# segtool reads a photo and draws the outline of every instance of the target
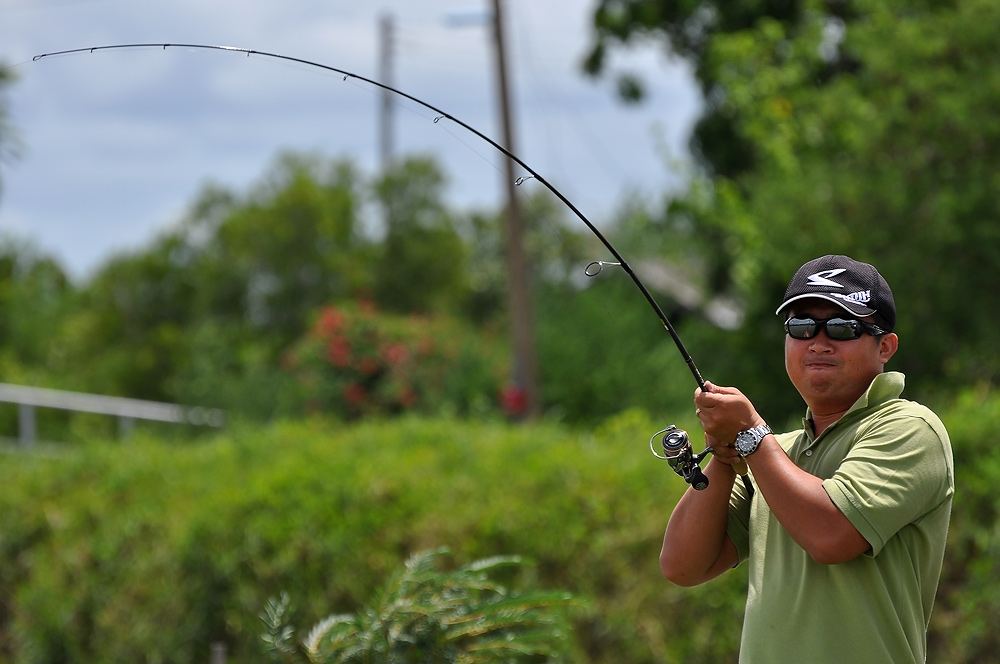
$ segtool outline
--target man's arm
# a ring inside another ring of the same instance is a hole
[[[670,517],[664,536],[660,557],[660,565],[663,575],[673,583],[683,586],[694,586],[714,578],[738,562],[738,554],[735,546],[726,533],[730,495],[736,475],[731,466],[719,459],[712,459],[704,471],[710,482],[706,489],[699,491],[689,488],[681,498]]]
[[[866,552],[871,546],[833,502],[823,486],[823,480],[803,470],[794,464],[777,442],[773,435],[769,435],[755,452],[746,458],[760,491],[776,518],[802,548],[817,562],[823,564],[835,564],[850,561]]]
[[[847,562],[866,552],[871,546],[832,501],[824,488],[822,480],[796,466],[783,450],[773,435],[769,435],[762,442],[759,448],[746,459],[758,487],[773,514],[792,537],[816,562],[824,564]],[[712,386],[710,392],[700,392],[696,398],[702,423],[707,433],[721,440],[734,440],[737,432],[764,423],[748,399],[736,389]]]

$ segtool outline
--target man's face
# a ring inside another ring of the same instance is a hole
[[[895,352],[899,342],[896,335],[891,333],[876,337],[866,333],[854,340],[831,340],[824,329],[811,339],[797,339],[785,335],[785,365],[789,378],[807,404],[815,411],[820,409],[837,411],[848,409],[868,387],[876,375],[882,372],[883,366]],[[834,304],[819,299],[796,302],[791,313],[798,317],[825,319],[836,317],[853,318],[850,314]]]

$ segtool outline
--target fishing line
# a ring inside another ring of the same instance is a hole
[[[104,45],[55,51],[34,56],[32,62],[54,57],[128,49],[178,48],[191,51],[198,50],[221,51],[236,54],[254,55],[314,67],[341,75],[342,81],[361,82],[398,95],[434,113],[433,124],[439,124],[445,121],[456,124],[487,143],[517,164],[528,174],[517,177],[514,184],[520,185],[529,180],[535,180],[546,188],[574,213],[614,257],[614,261],[593,261],[584,272],[589,276],[597,276],[606,265],[620,268],[627,274],[655,314],[672,340],[699,388],[706,391],[706,383],[670,320],[625,259],[600,231],[574,204],[544,177],[511,151],[466,122],[428,102],[404,91],[371,78],[337,67],[288,55],[232,46],[185,43],[131,43]],[[665,456],[671,457],[679,438],[671,432],[663,440]],[[693,463],[697,471],[697,463],[701,457],[710,452],[709,448],[699,455],[684,454],[682,461],[688,471]],[[677,471],[692,485],[701,488],[691,481],[688,476]]]
[[[494,170],[499,175],[505,175],[501,165],[471,144],[466,141],[464,137],[457,133],[446,123],[441,122],[444,117],[440,115],[431,116],[420,111],[420,107],[415,108],[408,102],[401,106],[409,112],[429,121],[445,132],[470,152],[475,155]]]
[[[412,99],[404,98],[397,106],[404,111],[424,121],[437,125],[436,128],[445,132],[454,140],[489,166],[496,172],[501,175],[503,174],[502,166],[478,149],[445,123],[439,122],[443,117],[439,114],[430,113],[426,111],[426,105],[413,103]],[[345,85],[349,85],[358,90],[368,91],[371,87],[354,78],[340,73],[319,72],[329,78],[338,80]],[[293,69],[302,70],[306,67],[294,66]],[[392,90],[388,85],[384,88]]]

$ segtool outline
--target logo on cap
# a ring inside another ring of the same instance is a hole
[[[807,281],[808,285],[817,286],[828,286],[840,288],[845,287],[841,284],[830,279],[846,271],[846,268],[837,268],[818,272],[807,277]]]
[[[868,304],[871,300],[871,290],[864,290],[853,293],[847,294],[832,293],[831,296],[850,302],[862,304]]]

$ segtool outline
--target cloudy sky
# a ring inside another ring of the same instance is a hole
[[[309,67],[239,54],[178,49],[119,50],[31,61],[33,56],[59,50],[119,43],[162,42],[230,45],[313,60],[377,80],[378,17],[391,13],[396,26],[394,85],[450,113],[492,137],[499,138],[491,41],[483,12],[488,0],[414,0],[261,2],[256,0],[0,0],[0,61],[12,67],[18,79],[5,96],[20,148],[17,159],[0,165],[0,232],[25,238],[62,261],[75,277],[85,276],[111,254],[143,245],[179,219],[206,181],[244,193],[265,173],[278,151],[291,150],[352,159],[368,174],[378,169],[377,92],[372,86]],[[687,68],[653,44],[613,58],[613,68],[643,72],[650,89],[645,104],[627,107],[616,100],[610,78],[594,81],[581,75],[579,64],[589,42],[590,0],[505,0],[515,112],[516,154],[551,182],[599,226],[629,197],[657,198],[679,182],[668,162],[682,158],[700,103]],[[502,161],[488,145],[456,126],[433,122],[432,112],[397,98],[394,129],[396,152],[434,154],[449,175],[448,199],[456,207],[495,207],[501,196]]]

